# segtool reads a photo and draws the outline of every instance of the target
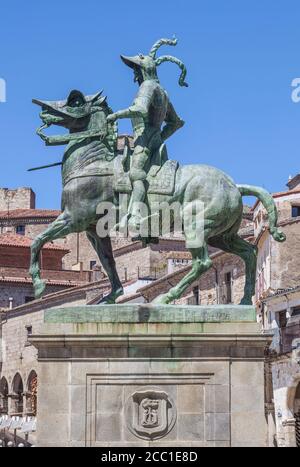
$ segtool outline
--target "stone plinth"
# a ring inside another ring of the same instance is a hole
[[[162,306],[133,304],[63,308],[47,310],[44,315],[44,323],[42,334],[32,336],[30,340],[37,347],[40,366],[38,400],[38,445],[45,446],[265,446],[267,442],[267,429],[264,407],[264,353],[269,341],[267,337],[262,335],[255,319],[254,307],[232,306]]]

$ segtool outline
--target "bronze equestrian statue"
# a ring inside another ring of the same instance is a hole
[[[62,162],[62,175],[63,185],[61,214],[49,227],[34,240],[31,249],[31,262],[30,269],[36,298],[41,297],[46,287],[40,276],[39,255],[44,244],[72,233],[85,231],[111,283],[111,292],[99,303],[114,303],[124,291],[115,266],[110,237],[98,237],[96,224],[101,216],[97,208],[101,203],[108,202],[118,207],[120,193],[132,193],[126,220],[136,225],[141,221],[133,205],[136,200],[143,200],[149,206],[155,201],[170,203],[176,201],[184,208],[199,200],[203,203],[204,213],[199,244],[191,246],[190,239],[194,237],[197,226],[194,221],[185,227],[184,232],[192,259],[191,270],[179,283],[165,294],[156,298],[155,302],[167,304],[179,298],[190,285],[213,265],[207,250],[209,245],[241,257],[245,261],[246,275],[244,294],[241,304],[251,304],[255,289],[257,247],[242,239],[238,234],[242,219],[243,207],[242,196],[254,195],[261,201],[268,213],[270,233],[276,241],[285,241],[285,236],[277,227],[277,210],[272,196],[262,188],[245,185],[236,185],[230,177],[216,168],[199,164],[178,166],[176,162],[168,160],[164,141],[184,124],[176,113],[166,93],[157,80],[156,66],[165,61],[171,61],[179,65],[182,71],[179,83],[185,85],[186,70],[182,62],[171,56],[156,58],[156,51],[162,44],[175,45],[175,40],[162,39],[155,44],[149,54],[123,59],[134,71],[135,80],[139,83],[139,92],[132,106],[125,110],[113,113],[106,100],[100,93],[87,97],[79,91],[73,90],[65,101],[32,101],[42,107],[40,116],[44,125],[36,131],[47,145],[67,145]],[[129,158],[118,154],[117,147],[118,132],[116,122],[117,118],[131,118],[134,130],[134,152]],[[41,131],[51,125],[59,125],[69,130],[68,134],[60,136],[47,136]]]
[[[177,45],[177,40],[161,39],[155,43],[148,55],[140,54],[133,57],[120,56],[124,63],[134,70],[134,81],[139,83],[139,91],[131,107],[118,111],[108,116],[108,121],[113,122],[119,119],[128,118],[132,120],[134,147],[129,174],[132,185],[132,192],[127,215],[123,221],[129,219],[129,225],[139,229],[140,221],[140,215],[135,206],[144,201],[146,194],[145,180],[150,167],[155,164],[156,154],[161,149],[162,158],[158,161],[159,166],[167,159],[166,150],[163,144],[173,133],[185,124],[178,116],[166,92],[160,84],[157,73],[157,66],[166,61],[176,63],[182,70],[179,80],[180,86],[188,86],[185,81],[186,69],[183,63],[175,57],[167,56],[156,58],[156,52],[163,45]]]

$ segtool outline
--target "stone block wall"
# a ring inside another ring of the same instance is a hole
[[[17,209],[35,209],[35,194],[31,188],[22,187],[16,189],[0,188],[0,211],[3,211]]]
[[[26,284],[14,283],[3,283],[2,285],[0,281],[0,308],[6,309],[9,308],[10,300],[8,299],[13,298],[13,308],[25,304],[25,298],[28,297],[34,298],[34,293],[33,288],[31,283]],[[45,293],[46,295],[52,293],[65,289],[67,287],[64,285],[60,286],[56,286],[47,286]]]
[[[38,408],[39,429],[37,442],[39,446],[73,446],[114,447],[118,446],[175,447],[267,446],[268,438],[264,399],[264,352],[269,340],[261,334],[255,322],[236,322],[200,323],[192,322],[176,323],[175,314],[170,322],[140,322],[131,327],[131,323],[99,323],[94,321],[58,323],[52,318],[44,326],[42,333],[30,339],[39,348],[40,366],[40,404]],[[158,402],[159,426],[144,426],[142,419],[144,405],[149,399]],[[107,327],[112,331],[107,342]],[[167,405],[161,404],[160,400],[167,400]],[[61,430],[55,429],[59,423]]]
[[[33,369],[37,373],[38,383],[37,396],[39,399],[39,364],[37,360],[37,350],[28,340],[31,334],[39,334],[44,320],[44,308],[47,307],[47,299],[44,299],[43,303],[36,304],[31,308],[30,304],[17,310],[13,310],[0,313],[0,380],[3,376],[7,380],[8,384],[9,393],[13,393],[13,381],[15,376],[19,374],[23,383],[24,397],[23,402],[24,414],[26,411],[26,392],[28,388],[28,378]],[[69,304],[79,305],[86,301],[76,297],[69,297]],[[58,302],[62,308],[67,305],[65,303],[61,303],[58,298]],[[14,406],[9,400],[9,410]],[[23,293],[29,293],[24,286]],[[20,295],[23,289],[19,286]]]
[[[116,262],[117,268],[121,281],[124,281],[127,275],[127,280],[137,279],[139,274],[141,278],[149,275],[149,273],[151,264],[150,259],[150,248],[139,249],[139,248],[126,254],[116,257]]]
[[[1,351],[1,357],[2,363],[0,376],[5,377],[8,382],[9,392],[12,392],[12,384],[14,376],[18,373],[20,374],[23,384],[24,391],[26,391],[28,378],[31,371],[34,370],[38,373],[37,351],[28,341],[28,332],[30,332],[30,327],[32,327],[32,332],[38,332],[39,328],[43,321],[43,313],[41,310],[40,312],[19,314],[12,318],[6,319],[6,315],[2,313],[2,328]]]
[[[289,224],[282,228],[287,237],[286,242],[282,243],[275,242],[272,238],[271,242],[271,287],[274,289],[295,287],[299,285],[300,281],[300,270],[299,266],[300,250],[300,218],[299,220]]]
[[[245,270],[243,261],[237,256],[225,253],[213,259],[213,267],[199,278],[187,289],[182,297],[174,303],[187,303],[188,298],[192,296],[194,287],[199,287],[199,296],[201,305],[213,305],[224,302],[222,294],[225,287],[225,274],[230,272],[232,276],[232,285],[231,289],[232,295],[232,303],[237,304],[241,301],[244,292],[245,276]],[[168,276],[166,280],[163,278],[154,283],[142,293],[146,298],[150,302],[159,295],[167,292],[170,288],[178,283],[189,270],[189,267],[185,267],[178,270],[175,276]]]

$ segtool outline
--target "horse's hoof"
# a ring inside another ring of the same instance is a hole
[[[165,294],[163,294],[158,296],[151,302],[154,304],[169,304],[170,302],[170,301],[167,295]]]
[[[37,299],[41,298],[45,290],[46,286],[45,282],[44,281],[40,281],[34,285],[34,291],[36,300]]]
[[[280,230],[276,228],[273,232],[272,235],[275,241],[280,242],[284,242],[286,239],[286,235]]]
[[[118,297],[122,296],[124,293],[123,287],[122,289],[118,289],[117,291],[113,292],[112,291],[109,295],[105,296],[97,302],[98,305],[113,304],[115,304]]]
[[[95,304],[98,305],[105,305],[114,304],[115,302],[115,300],[111,299],[107,296],[108,297],[104,297]]]
[[[108,295],[99,300],[96,304],[99,305],[104,305],[115,304],[116,298],[112,296]]]

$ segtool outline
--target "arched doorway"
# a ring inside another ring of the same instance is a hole
[[[296,441],[297,447],[300,447],[300,382],[299,382],[297,387],[296,390],[294,402],[294,415],[296,422],[295,426],[296,430]]]
[[[16,373],[16,374],[13,379],[12,386],[12,394],[11,396],[13,400],[12,401],[12,411],[14,415],[22,415],[23,413],[23,396],[24,388],[22,379],[19,373]]]
[[[8,383],[5,377],[2,377],[0,381],[0,414],[7,414],[8,412]]]
[[[36,416],[37,408],[37,376],[36,371],[32,370],[29,375],[27,382],[27,386],[26,411],[28,415]]]

